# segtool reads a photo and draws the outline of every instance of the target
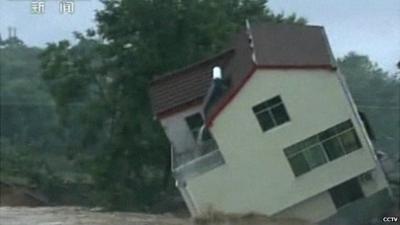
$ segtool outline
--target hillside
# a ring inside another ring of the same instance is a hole
[[[40,56],[44,51],[38,48],[28,47],[19,41],[0,47],[0,109],[0,121],[1,125],[0,134],[1,155],[0,180],[21,185],[34,189],[47,196],[51,204],[58,205],[72,204],[77,205],[90,205],[97,204],[104,199],[104,194],[93,192],[92,177],[93,169],[99,169],[101,165],[93,164],[95,155],[103,149],[93,137],[100,128],[87,131],[82,121],[92,124],[96,121],[102,121],[102,117],[94,117],[98,114],[86,114],[78,109],[83,106],[97,111],[99,106],[83,102],[78,105],[70,105],[68,110],[60,112],[54,104],[54,96],[50,94],[48,88],[49,84],[42,80],[41,61]],[[359,110],[365,112],[375,134],[374,142],[376,149],[387,153],[389,158],[397,159],[398,155],[400,131],[399,124],[400,81],[393,75],[388,74],[370,61],[368,57],[351,53],[345,57],[339,60],[339,65],[348,82],[351,91]],[[128,185],[126,187],[118,186],[126,193],[121,199],[121,209],[126,210],[129,204],[136,206],[129,198],[132,194],[133,187]],[[160,184],[153,190],[143,186],[147,196],[159,191]],[[60,120],[62,113],[68,113],[69,122]],[[142,143],[147,154],[157,154],[147,149],[147,143]],[[114,182],[105,178],[100,185],[106,185]],[[115,173],[110,173],[110,178],[115,178]],[[151,204],[158,203],[156,198]],[[83,140],[83,133],[87,134]],[[122,190],[114,190],[118,193]]]

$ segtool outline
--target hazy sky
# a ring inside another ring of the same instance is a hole
[[[269,7],[275,12],[296,13],[306,18],[312,25],[323,25],[326,29],[331,46],[336,57],[342,56],[351,51],[369,55],[371,59],[387,70],[394,71],[396,62],[400,59],[400,0],[269,0]],[[75,13],[71,15],[61,15],[58,10],[59,4],[57,0],[47,0],[45,15],[31,15],[30,0],[0,0],[0,32],[4,39],[7,35],[7,26],[13,26],[17,28],[17,35],[26,43],[31,46],[44,46],[48,42],[52,42],[64,39],[72,39],[72,31],[84,31],[88,28],[94,27],[94,11],[103,8],[99,0],[75,0]]]

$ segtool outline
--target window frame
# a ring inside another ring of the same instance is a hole
[[[363,146],[358,135],[353,123],[352,123],[351,119],[349,119],[314,135],[292,145],[284,149],[284,153],[295,176],[296,177],[300,176],[318,167],[335,160],[362,148]],[[308,159],[305,152],[315,147],[315,146],[319,146],[323,154],[324,159],[324,163],[313,166]],[[290,159],[294,157],[299,154],[303,154],[310,169],[307,171],[299,174],[291,163]],[[332,140],[337,140],[339,143],[340,149],[344,154],[332,159],[329,156],[328,149],[323,144],[327,142]],[[340,138],[344,135],[350,132],[355,136],[355,143],[359,147],[348,151]]]
[[[353,178],[348,180],[328,189],[328,192],[333,203],[336,209],[340,209],[358,200],[365,198],[366,196],[362,188],[362,186],[359,180],[359,177],[355,177]],[[353,196],[348,195],[345,197],[351,197],[351,199],[339,199],[337,198],[343,197],[343,193],[344,192],[347,194],[355,195]],[[348,188],[352,191],[345,190],[344,185],[350,185],[345,188]],[[356,184],[356,187],[352,185],[351,184],[351,183]],[[354,191],[360,192],[358,194],[354,194],[356,193]]]
[[[197,140],[197,136],[194,134],[199,134],[201,127],[202,126],[204,125],[204,121],[200,113],[198,112],[191,114],[185,117],[185,121],[188,128],[194,139],[195,140]],[[190,123],[191,118],[194,118],[195,116],[199,116],[201,120],[201,124],[199,127],[193,128],[191,126],[191,121]]]
[[[196,112],[185,117],[185,121],[187,126],[195,141],[197,142],[197,139],[200,132],[201,127],[204,125],[204,120],[200,112]],[[190,119],[198,115],[199,116],[201,120],[201,124],[200,126],[193,129],[190,124]],[[213,137],[209,129],[205,128],[204,131],[202,139],[202,141],[207,141],[213,139]]]
[[[260,103],[259,103],[252,107],[252,110],[262,131],[265,132],[274,128],[282,125],[290,121],[290,117],[287,110],[285,105],[280,95],[277,95],[273,97]],[[284,107],[283,108],[285,113],[285,117],[288,119],[280,123],[277,122],[277,118],[272,110],[277,108],[280,106]],[[266,112],[271,119],[273,126],[269,127],[264,127],[264,126],[259,118],[260,116],[261,118],[260,114],[264,114]],[[257,109],[260,108],[262,109]]]

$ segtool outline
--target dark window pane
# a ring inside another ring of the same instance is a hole
[[[289,157],[295,154],[301,150],[302,150],[301,146],[297,144],[294,145],[284,149],[284,152],[287,157]]]
[[[343,131],[347,130],[353,127],[353,125],[351,121],[352,120],[348,120],[344,122],[343,122],[336,126],[336,130],[338,134],[339,133]]]
[[[253,112],[256,113],[257,113],[264,110],[268,107],[267,102],[266,100],[265,102],[263,102],[253,107]]]
[[[333,136],[351,128],[353,125],[351,121],[352,120],[348,120],[344,122],[343,122],[328,129],[324,131],[319,134],[319,139],[322,141],[328,139]]]
[[[283,124],[285,122],[289,121],[289,117],[286,110],[284,105],[283,104],[279,104],[281,105],[275,107],[271,109],[271,111],[277,124],[278,125]]]
[[[192,133],[194,138],[197,138],[199,130],[203,124],[203,120],[201,115],[198,113],[195,114],[188,117],[186,117],[186,121]]]
[[[294,154],[301,150],[306,148],[317,143],[318,143],[318,139],[316,135],[313,136],[308,138],[302,141],[295,144],[284,149],[286,156],[289,156]]]
[[[354,129],[339,135],[345,150],[347,154],[360,148],[361,148],[361,145],[359,140],[356,134]]]
[[[256,115],[262,129],[264,131],[268,130],[274,127],[275,125],[269,113],[269,111],[265,111],[265,112],[260,113]]]
[[[193,137],[197,142],[197,140],[199,134],[199,130],[201,129],[195,129],[191,130],[191,132],[193,136]]]
[[[335,127],[331,127],[333,128],[330,128],[318,134],[320,141],[322,141],[328,139],[333,136],[337,133],[335,129]]]
[[[334,203],[337,209],[343,206],[348,203],[352,202],[356,200],[364,197],[361,187],[357,179],[355,178],[341,184],[330,189],[329,192]]]
[[[269,130],[273,127],[289,121],[290,119],[280,96],[275,96],[273,98],[258,104],[252,108],[253,112],[255,113],[258,120],[263,131]]]
[[[333,138],[323,142],[323,145],[325,149],[328,156],[329,160],[333,160],[345,154],[342,148],[338,139],[337,138]]]
[[[305,148],[315,144],[319,142],[317,135],[313,135],[315,136],[312,136],[306,139],[299,143],[302,147],[303,148]]]
[[[204,129],[203,133],[202,140],[205,141],[212,139],[212,137],[210,131],[208,129]]]
[[[289,162],[293,171],[296,177],[297,176],[298,176],[305,173],[310,170],[310,168],[303,154],[297,154],[297,155],[290,158],[289,157]]]
[[[201,127],[203,125],[203,121],[202,116],[198,113],[195,114],[190,116],[186,118],[187,123],[190,129],[193,129]]]
[[[257,113],[266,109],[277,104],[281,103],[282,101],[280,97],[281,96],[277,96],[271,99],[258,104],[252,108],[254,113]]]
[[[267,101],[267,106],[270,107],[275,105],[279,103],[282,103],[282,101],[280,97],[281,96],[277,96]]]
[[[316,145],[304,151],[304,154],[308,163],[310,167],[310,168],[314,168],[327,162],[327,160],[324,155],[323,149],[320,145]]]

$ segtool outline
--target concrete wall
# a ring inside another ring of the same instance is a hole
[[[185,118],[194,114],[200,112],[201,106],[196,106],[181,112],[172,115],[161,120],[161,123],[166,134],[171,143],[174,147],[176,151],[180,153],[186,151],[193,149],[195,146],[195,141],[186,122]]]
[[[386,179],[384,174],[381,168],[379,167],[378,167],[372,171],[371,172],[372,180],[364,181],[360,181],[361,185],[364,195],[368,197],[376,193],[378,191],[376,190],[381,190],[386,188],[388,187]]]
[[[381,222],[384,215],[388,213],[388,209],[394,208],[393,202],[390,196],[388,189],[383,189],[371,195],[367,198],[363,198],[356,201],[337,210],[336,214],[318,223],[320,225],[347,225],[370,224],[386,224]]]
[[[201,106],[195,106],[184,111],[177,113],[162,119],[160,121],[163,127],[165,133],[174,149],[174,153],[182,153],[186,151],[193,151],[196,145],[195,140],[186,122],[185,118],[201,111]],[[181,194],[189,210],[192,215],[197,213],[198,211],[192,201],[193,198],[190,192],[186,187],[186,184],[178,184],[177,182],[178,186],[177,187]],[[176,164],[172,166],[177,166]]]
[[[233,100],[215,120],[211,130],[225,159],[226,164],[203,175],[189,180],[187,188],[193,196],[193,201],[200,213],[209,207],[228,212],[245,212],[252,211],[272,215],[310,198],[319,205],[327,199],[325,195],[317,196],[328,189],[362,173],[375,168],[376,164],[374,160],[373,151],[365,134],[365,130],[359,124],[335,72],[323,70],[258,70]],[[352,119],[363,148],[321,166],[298,177],[295,177],[282,149],[346,120]],[[252,111],[252,106],[280,94],[290,117],[290,122],[263,133]],[[319,218],[334,212],[331,206],[323,204],[323,208],[317,208],[322,212],[314,217]],[[382,177],[379,185],[371,188],[370,192],[387,185]],[[315,213],[307,210],[298,213]],[[314,208],[313,204],[303,209]]]
[[[301,218],[306,219],[312,222],[318,222],[323,220],[334,215],[338,211],[335,206],[333,201],[328,191],[324,192],[316,195],[304,201],[294,205],[276,214],[276,216],[280,217],[293,218]],[[372,175],[372,179],[368,181],[359,181],[365,198],[369,198],[369,197],[381,192],[387,188],[384,176],[378,167],[376,170],[370,171]],[[381,211],[386,208],[382,208],[376,207],[373,212],[369,212],[370,214],[377,213],[374,211]],[[390,201],[385,201],[383,207],[390,203]],[[349,207],[346,206],[339,209],[339,211]],[[371,199],[368,204],[375,204]],[[357,201],[365,201],[363,198]],[[364,209],[359,208],[360,212]],[[351,219],[349,218],[341,218],[344,219]]]
[[[311,222],[317,222],[327,218],[328,217],[333,215],[336,211],[335,206],[328,192],[323,192],[304,201],[288,208],[284,210],[276,215],[277,217],[290,218],[301,218],[306,219]]]

